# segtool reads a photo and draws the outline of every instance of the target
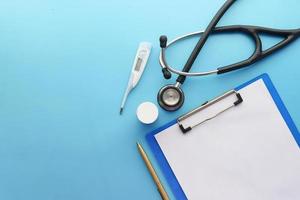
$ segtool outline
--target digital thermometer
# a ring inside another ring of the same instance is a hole
[[[145,42],[141,42],[139,45],[136,56],[135,57],[131,72],[127,87],[124,95],[122,101],[120,111],[120,113],[121,115],[124,108],[127,97],[131,90],[136,86],[140,79],[144,70],[151,51],[151,47],[152,47],[151,43]]]

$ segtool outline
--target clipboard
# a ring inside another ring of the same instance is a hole
[[[239,105],[243,105],[243,95],[239,95],[239,91],[260,81],[264,84],[271,98],[279,112],[279,114],[282,118],[288,129],[295,143],[296,148],[300,150],[300,135],[293,121],[279,95],[267,74],[263,74],[237,87],[232,91],[230,91],[208,102],[206,102],[202,105],[194,110],[178,118],[151,132],[146,135],[146,139],[155,157],[158,162],[161,169],[176,199],[188,199],[184,191],[170,165],[165,155],[156,138],[157,134],[161,133],[175,126],[182,132],[182,135],[189,134],[194,134],[192,129],[198,126],[206,126],[206,123],[214,124],[216,119],[224,114],[230,109],[235,113],[235,109],[239,109]],[[234,96],[233,102],[231,98],[231,105],[227,106],[212,116],[206,118],[199,121],[194,121],[193,125],[189,124],[184,124],[184,120],[191,117],[197,113],[201,112],[209,107],[214,104],[217,104],[229,95]],[[299,177],[299,183],[300,181],[300,175]],[[299,191],[297,195],[300,195]]]

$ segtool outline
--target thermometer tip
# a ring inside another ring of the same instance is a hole
[[[123,109],[124,108],[120,108],[120,115],[122,115]]]

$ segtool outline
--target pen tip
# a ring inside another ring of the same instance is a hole
[[[123,109],[122,107],[120,110],[120,115],[122,115]]]

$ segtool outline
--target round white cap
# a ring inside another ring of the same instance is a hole
[[[144,102],[139,105],[136,112],[138,120],[145,124],[150,124],[154,122],[155,122],[158,117],[158,109],[156,105],[150,102]]]

